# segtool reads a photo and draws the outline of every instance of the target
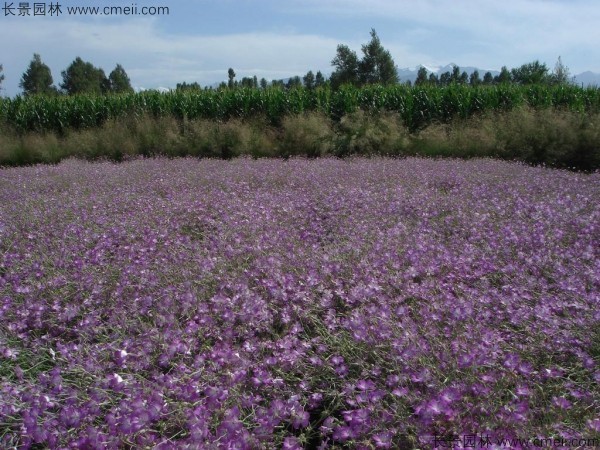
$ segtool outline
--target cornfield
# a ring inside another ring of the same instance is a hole
[[[149,115],[156,117],[170,116],[179,119],[208,119],[222,121],[234,118],[243,119],[256,116],[266,117],[272,124],[279,124],[286,115],[314,111],[323,113],[334,120],[360,109],[372,112],[393,111],[398,113],[407,127],[414,131],[436,122],[445,123],[456,117],[467,118],[479,112],[490,110],[502,111],[525,105],[536,109],[552,107],[581,112],[600,112],[600,89],[569,85],[551,86],[531,86],[503,85],[474,87],[461,85],[443,87],[398,85],[387,87],[374,85],[360,88],[349,86],[333,91],[328,88],[309,89],[299,88],[288,90],[277,88],[260,89],[244,88],[231,90],[177,91],[162,93],[154,91],[120,95],[102,96],[79,95],[75,96],[0,98],[0,121],[21,132],[35,131],[63,133],[69,129],[79,129],[100,126],[109,119],[130,116],[139,117]]]

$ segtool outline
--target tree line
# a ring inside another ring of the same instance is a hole
[[[124,68],[118,63],[107,77],[103,69],[95,67],[92,63],[84,61],[78,56],[61,74],[63,80],[58,87],[54,85],[54,80],[49,66],[42,62],[40,54],[34,54],[33,58],[20,80],[19,85],[25,96],[36,95],[56,95],[65,94],[69,95],[80,94],[100,94],[133,92],[130,80]],[[2,74],[2,67],[0,64],[0,85],[4,78]]]
[[[389,51],[383,47],[376,31],[372,29],[370,35],[372,39],[361,47],[362,54],[361,58],[345,44],[338,45],[335,56],[331,62],[334,70],[328,80],[319,70],[315,73],[310,69],[303,77],[295,76],[285,80],[273,80],[269,83],[265,78],[245,77],[236,81],[236,74],[233,68],[228,68],[228,81],[220,84],[218,89],[252,88],[266,89],[269,85],[289,89],[303,87],[310,89],[326,86],[337,89],[343,85],[362,86],[372,84],[391,85],[399,83],[397,67]],[[19,84],[25,95],[43,94],[48,95],[89,93],[97,94],[133,92],[128,75],[119,63],[107,78],[103,70],[77,57],[62,74],[63,81],[58,88],[54,86],[50,68],[42,62],[39,54],[34,54],[32,61],[23,75]],[[470,74],[456,66],[450,71],[440,74],[430,73],[422,66],[418,71],[414,85],[445,86],[455,84],[467,85],[518,84],[562,84],[570,82],[569,71],[559,58],[552,73],[545,64],[535,61],[510,70],[504,65],[497,76],[488,71],[482,77],[477,70]],[[177,83],[176,90],[202,90],[200,83]],[[0,63],[0,87],[4,78]]]

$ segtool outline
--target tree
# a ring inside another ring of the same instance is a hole
[[[62,72],[63,82],[60,87],[70,95],[82,93],[102,94],[108,91],[110,87],[109,82],[103,70],[95,67],[90,62],[85,62],[78,56],[66,70]]]
[[[177,83],[176,87],[176,91],[199,91],[202,89],[199,83],[195,82],[191,83],[184,82],[182,83]]]
[[[295,77],[291,77],[286,84],[286,88],[289,89],[291,89],[296,88],[302,86],[302,81],[300,77],[298,76],[293,76]]]
[[[1,86],[3,81],[4,81],[5,77],[3,73],[3,66],[4,65],[0,64],[0,90],[2,90]]]
[[[494,83],[501,84],[503,84],[510,83],[512,79],[511,73],[505,65],[501,69],[500,74],[495,77],[494,78]]]
[[[234,68],[229,68],[228,71],[228,86],[231,90],[232,89],[235,87],[235,77],[236,75],[233,69]]]
[[[39,54],[34,54],[33,58],[29,66],[22,76],[19,86],[23,90],[25,95],[48,94],[52,94],[56,93],[56,89],[53,85],[53,80],[50,68],[42,62]]]
[[[330,78],[332,86],[335,89],[344,84],[349,84],[358,85],[358,67],[359,61],[356,52],[352,51],[348,46],[341,44],[337,48],[337,52],[336,56],[331,63],[335,68],[335,69]]]
[[[536,60],[536,61],[530,63],[524,64],[518,68],[511,69],[512,80],[517,83],[522,84],[535,84],[546,83],[549,81],[548,70],[547,66]]]
[[[568,68],[564,65],[560,56],[559,56],[553,72],[551,76],[551,82],[554,84],[567,84],[569,81],[570,73]]]
[[[379,83],[385,85],[394,84],[398,82],[398,78],[395,64],[389,51],[385,50],[382,46],[375,29],[371,29],[371,38],[370,42],[362,46],[362,51],[364,55],[362,59],[358,64],[358,77],[361,84],[366,84]]]
[[[108,79],[109,81],[110,91],[114,93],[122,93],[133,92],[133,89],[131,85],[130,80],[128,76],[123,67],[118,63],[115,68],[109,75]]]
[[[484,74],[483,83],[484,84],[488,85],[493,84],[494,80],[494,78],[491,72],[490,73],[489,71]]]
[[[452,80],[452,74],[448,71],[443,73],[440,76],[440,84],[443,86],[450,84]]]
[[[317,71],[315,78],[315,87],[317,87],[324,86],[326,82],[324,77],[321,71]]]
[[[428,79],[427,70],[425,67],[420,67],[417,73],[417,76],[415,81],[415,85],[423,85],[428,83]]]
[[[460,70],[459,66],[455,65],[454,64],[453,69],[451,75],[450,82],[453,83],[459,83],[460,81]]]
[[[478,71],[476,70],[470,75],[469,80],[469,84],[472,86],[476,86],[480,84],[481,84],[481,79]]]
[[[303,78],[303,82],[305,87],[310,90],[314,89],[315,85],[315,76],[314,74],[310,69],[305,76]]]
[[[438,76],[434,73],[430,73],[429,76],[428,80],[431,85],[438,85],[440,81],[439,80]]]
[[[255,86],[255,82],[254,77],[243,77],[239,84],[239,86],[246,88],[254,88]]]
[[[267,80],[263,77],[264,78],[261,78],[260,82],[260,86],[262,89],[266,89],[268,85],[268,84]]]

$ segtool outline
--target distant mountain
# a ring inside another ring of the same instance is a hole
[[[573,77],[573,82],[579,85],[582,84],[585,86],[600,86],[600,74],[594,73],[590,71],[586,71]]]

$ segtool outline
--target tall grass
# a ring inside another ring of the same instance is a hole
[[[0,99],[0,121],[21,134],[32,131],[65,134],[68,130],[98,127],[112,119],[127,117],[170,117],[180,121],[202,119],[222,121],[266,117],[271,125],[280,126],[286,116],[314,111],[336,121],[359,110],[371,112],[395,112],[410,131],[420,130],[432,123],[446,123],[458,117],[464,119],[485,111],[505,111],[525,106],[537,109],[553,107],[572,111],[592,113],[600,111],[600,90],[596,88],[583,88],[571,85],[557,86],[528,86],[506,85],[472,87],[461,85],[442,87],[427,86],[411,87],[400,85],[386,87],[374,85],[358,88],[349,86],[333,91],[327,88],[286,90],[279,88],[258,89],[246,88],[231,90],[179,91],[160,93],[155,91],[105,96],[82,95],[59,97],[17,97],[13,99]]]
[[[244,120],[236,118],[225,121],[218,121],[201,118],[191,119],[186,117],[180,120],[170,116],[127,116],[122,119],[110,119],[100,126],[76,130],[68,129],[62,133],[33,131],[20,133],[10,129],[0,133],[0,165],[21,165],[37,163],[53,163],[68,157],[121,160],[136,156],[187,156],[227,158],[243,155],[255,157],[276,156],[326,156],[369,155],[406,156],[410,155],[467,157],[490,157],[583,170],[600,169],[600,113],[583,113],[553,108],[537,109],[525,106],[506,111],[488,111],[465,118],[457,117],[446,122],[433,122],[416,130],[411,130],[398,112],[371,112],[360,109],[344,115],[336,122],[321,112],[308,112],[284,116],[279,125],[274,126],[266,115]]]

